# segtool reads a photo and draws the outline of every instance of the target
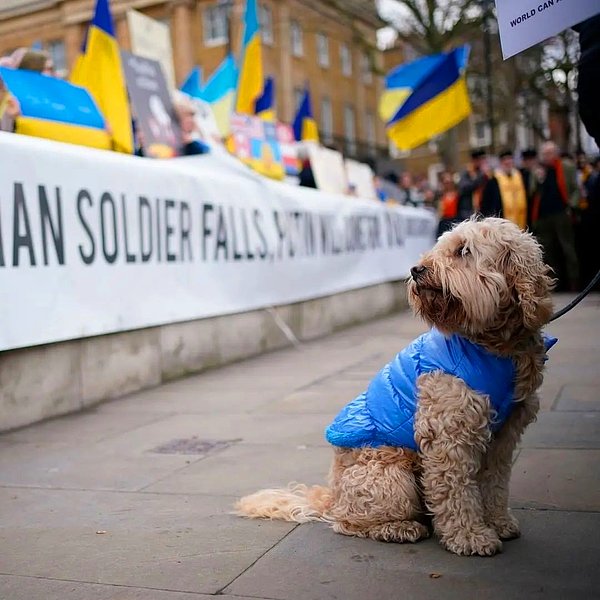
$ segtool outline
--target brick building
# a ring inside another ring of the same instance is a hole
[[[262,28],[264,73],[275,77],[277,113],[280,120],[291,122],[301,92],[307,80],[310,85],[314,113],[319,125],[323,142],[360,158],[374,157],[386,144],[383,127],[377,115],[377,102],[382,89],[381,55],[376,48],[376,30],[384,24],[377,15],[374,2],[357,0],[259,0],[259,9]],[[230,44],[235,53],[239,53],[245,0],[110,0],[118,41],[125,50],[130,48],[126,11],[132,8],[169,25],[171,31],[176,81],[180,84],[194,64],[203,66],[205,77],[209,76],[227,53]],[[0,5],[0,56],[20,46],[44,47],[52,54],[56,67],[68,70],[76,59],[93,12],[95,0],[4,0]]]

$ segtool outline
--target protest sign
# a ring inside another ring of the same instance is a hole
[[[526,49],[559,33],[572,26],[600,13],[600,0],[496,0],[497,15],[503,56],[506,59]]]
[[[132,53],[138,56],[159,61],[168,85],[172,89],[176,88],[175,76],[173,62],[173,54],[169,26],[130,8],[127,12],[127,17]]]
[[[239,312],[297,302],[406,277],[420,254],[434,245],[436,218],[422,208],[384,207],[381,203],[311,190],[260,177],[231,157],[231,162],[216,154],[155,161],[0,132],[0,148],[10,160],[0,161],[0,315],[0,351]]]
[[[261,174],[274,179],[282,179],[285,173],[280,144],[277,138],[276,123],[268,122],[254,116],[233,114],[231,118],[231,148],[233,153],[243,162]]]
[[[124,73],[131,102],[133,116],[136,126],[141,133],[142,145],[145,156],[160,158],[172,157],[177,155],[182,144],[180,128],[161,67],[157,61],[141,57],[122,51]]]

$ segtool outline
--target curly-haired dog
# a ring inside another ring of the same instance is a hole
[[[491,555],[501,550],[502,540],[519,536],[519,525],[508,509],[508,488],[513,452],[526,426],[534,420],[539,407],[536,391],[541,384],[546,351],[555,341],[542,336],[541,329],[551,316],[551,280],[540,247],[533,237],[506,220],[491,218],[464,222],[442,236],[432,250],[413,268],[408,290],[410,305],[433,328],[406,348],[375,377],[366,391],[343,409],[325,433],[335,448],[329,487],[296,485],[283,489],[264,490],[241,499],[235,507],[239,515],[303,522],[314,520],[329,521],[337,533],[393,542],[414,542],[429,535],[422,520],[425,509],[431,514],[435,532],[446,549],[461,555]]]

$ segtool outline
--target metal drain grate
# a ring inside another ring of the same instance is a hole
[[[154,448],[149,452],[164,454],[202,455],[214,454],[223,450],[241,441],[241,439],[225,440],[212,440],[200,439],[195,436],[190,438],[176,439]]]

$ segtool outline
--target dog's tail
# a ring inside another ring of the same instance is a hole
[[[291,483],[287,488],[265,489],[241,498],[235,505],[235,514],[251,518],[260,518],[280,520],[302,523],[313,521],[332,521],[326,514],[332,503],[332,493],[330,488],[323,486],[315,486],[309,487],[303,484]]]

